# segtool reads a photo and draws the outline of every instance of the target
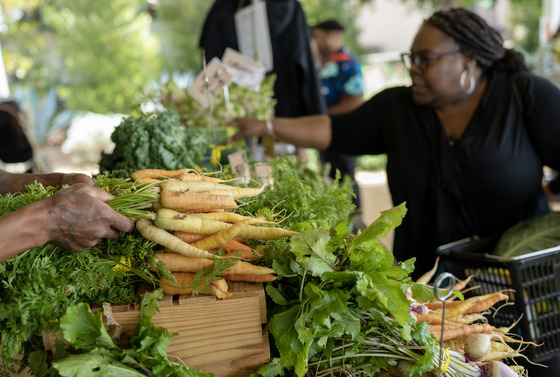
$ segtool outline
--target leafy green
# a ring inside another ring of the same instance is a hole
[[[124,170],[131,172],[142,169],[160,169],[173,170],[185,168],[195,168],[205,163],[209,164],[213,144],[223,144],[228,135],[225,130],[217,131],[221,138],[215,140],[215,134],[212,129],[200,127],[186,127],[181,125],[179,115],[172,110],[167,110],[162,113],[150,116],[128,117],[122,120],[112,133],[111,139],[116,146],[111,154],[103,154],[100,163],[100,171]]]
[[[252,376],[311,375],[315,376],[364,375],[381,375],[399,360],[409,361],[412,365],[410,377],[420,376],[437,368],[439,345],[425,322],[417,323],[410,314],[411,301],[406,297],[409,289],[423,298],[433,299],[424,286],[412,283],[408,277],[413,268],[413,259],[396,265],[390,252],[384,248],[380,240],[389,231],[400,224],[406,213],[405,203],[382,213],[380,217],[363,232],[355,235],[349,233],[347,223],[341,222],[329,229],[309,229],[291,239],[289,247],[277,255],[273,265],[280,279],[266,285],[266,293],[272,305],[267,306],[269,317],[268,329],[273,336],[278,356]],[[447,371],[450,376],[480,376],[480,371],[475,366],[462,362],[455,356]]]
[[[143,295],[141,306],[140,323],[129,343],[128,348],[120,349],[109,334],[103,323],[102,312],[93,314],[88,304],[82,303],[69,307],[60,320],[60,327],[66,346],[83,352],[78,354],[66,354],[62,357],[58,357],[52,364],[53,368],[52,376],[84,377],[95,376],[144,376],[148,375],[190,377],[210,377],[214,374],[205,373],[172,361],[168,359],[167,349],[172,339],[176,334],[171,334],[164,328],[153,325],[151,319],[156,312],[158,299],[162,297],[161,289]]]
[[[496,255],[504,257],[513,257],[558,246],[560,243],[560,212],[549,212],[549,213],[520,222],[507,230],[500,238],[493,252]]]
[[[269,162],[271,168],[272,186],[256,197],[247,199],[241,207],[242,210],[254,215],[261,215],[270,218],[275,214],[282,213],[286,217],[282,224],[285,228],[300,232],[307,229],[316,228],[322,228],[329,229],[341,221],[349,221],[350,213],[355,207],[351,200],[353,193],[350,181],[340,181],[339,177],[333,183],[307,168],[294,155],[274,159]]]

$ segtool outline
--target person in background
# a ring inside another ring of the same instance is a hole
[[[406,203],[407,213],[402,223],[395,231],[393,251],[397,262],[416,257],[415,270],[411,278],[416,279],[434,266],[437,246],[469,237],[497,236],[518,222],[544,214],[550,210],[545,191],[560,192],[558,178],[543,188],[543,166],[560,171],[560,90],[547,80],[528,72],[522,55],[511,49],[504,48],[502,36],[479,16],[463,8],[453,8],[436,12],[424,21],[414,38],[410,51],[401,56],[410,73],[413,85],[385,89],[349,113],[273,119],[269,128],[265,122],[252,119],[236,119],[231,124],[240,128],[234,139],[272,133],[278,138],[295,145],[358,155],[386,153],[388,186],[394,205]]]
[[[319,76],[321,80],[321,92],[326,101],[327,113],[332,115],[346,113],[360,106],[364,101],[364,89],[361,65],[353,54],[344,45],[344,27],[336,20],[330,19],[320,23],[313,27],[313,38],[318,55]],[[357,208],[360,208],[359,188],[355,180],[356,157],[357,156],[330,150],[320,152],[321,162],[330,164],[331,168],[330,173],[331,178],[335,178],[336,170],[339,170],[342,176],[347,175],[352,179],[355,197],[353,201]]]
[[[26,185],[31,184],[37,181],[46,186],[54,186],[71,185],[47,198],[28,205],[6,215],[0,217],[0,263],[26,250],[49,243],[72,250],[83,251],[96,245],[106,238],[116,238],[120,232],[131,232],[134,228],[134,222],[110,208],[105,202],[114,197],[100,188],[94,187],[95,180],[84,174],[64,174],[60,173],[38,174],[13,174],[0,169],[0,194],[4,194],[24,191]]]

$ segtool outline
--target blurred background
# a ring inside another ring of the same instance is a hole
[[[113,147],[110,136],[123,117],[141,115],[154,94],[162,85],[171,81],[185,89],[202,68],[202,54],[199,43],[203,23],[214,2],[207,0],[175,1],[171,0],[3,0],[0,5],[0,100],[14,102],[20,111],[20,122],[33,150],[32,159],[15,163],[0,162],[0,168],[12,171],[79,171],[96,175],[101,152],[110,152]],[[554,81],[557,75],[556,48],[560,0],[300,0],[308,25],[314,25],[323,19],[336,18],[346,26],[345,43],[362,61],[366,98],[384,88],[408,83],[408,74],[399,60],[399,54],[409,49],[413,36],[423,19],[436,9],[454,6],[467,7],[479,14],[502,33],[508,46],[523,52],[530,67]],[[385,185],[384,156],[363,156],[358,159],[357,178],[361,190],[377,190],[375,195],[364,195],[380,202],[364,206],[364,217],[377,216],[379,209],[388,208],[389,199]]]

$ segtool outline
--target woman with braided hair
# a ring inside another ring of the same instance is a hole
[[[357,155],[386,153],[388,184],[394,205],[405,202],[408,211],[401,226],[396,229],[393,252],[399,262],[416,256],[414,279],[426,272],[434,265],[438,245],[473,236],[498,236],[516,223],[549,212],[547,193],[560,193],[560,184],[558,180],[543,188],[543,166],[560,171],[560,90],[546,80],[529,73],[520,54],[504,47],[502,37],[479,16],[463,8],[454,8],[436,12],[421,25],[413,41],[410,52],[402,54],[403,63],[409,68],[412,86],[388,88],[374,96],[357,109],[345,114],[328,116],[324,115],[295,118],[277,118],[267,122],[250,119],[237,119],[231,124],[241,128],[233,139],[259,135],[270,134],[281,140],[303,147],[332,150]]]

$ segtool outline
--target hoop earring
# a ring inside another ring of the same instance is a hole
[[[465,91],[466,94],[470,94],[474,91],[475,85],[475,80],[472,74],[469,77],[469,86]],[[465,69],[462,73],[460,77],[460,84],[461,88],[464,88],[465,84],[466,77],[468,74],[467,70]]]

